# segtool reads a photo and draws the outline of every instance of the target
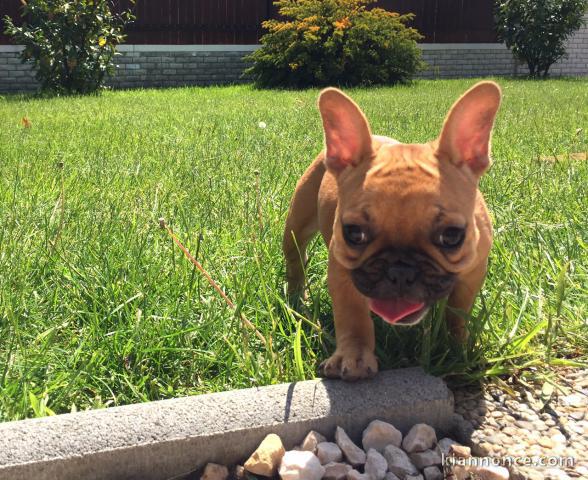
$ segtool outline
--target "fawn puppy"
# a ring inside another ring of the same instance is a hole
[[[449,306],[466,311],[470,310],[485,278],[488,256],[492,241],[492,224],[483,198],[478,188],[479,179],[489,166],[490,139],[494,121],[501,99],[501,90],[494,82],[480,82],[466,92],[449,110],[438,139],[424,144],[405,144],[390,138],[372,135],[366,118],[356,103],[338,89],[330,88],[321,91],[318,104],[324,128],[325,148],[298,181],[286,222],[283,244],[290,295],[303,294],[305,250],[308,243],[319,230],[329,250],[328,286],[333,305],[337,345],[335,353],[320,366],[323,375],[351,381],[375,375],[378,369],[371,311],[392,325],[414,325],[424,317],[433,303],[447,296]],[[450,311],[447,315],[448,326],[455,338],[466,338],[465,320]]]

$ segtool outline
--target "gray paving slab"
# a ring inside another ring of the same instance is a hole
[[[266,434],[273,432],[281,436],[287,448],[295,447],[311,428],[331,437],[337,425],[342,426],[356,442],[367,423],[374,419],[388,420],[404,432],[416,422],[423,422],[443,430],[450,429],[454,398],[442,380],[428,375],[418,368],[380,372],[375,379],[351,384],[334,380],[315,380],[195,396],[0,424],[0,480],[160,480],[173,478],[201,468],[208,462],[232,464],[242,461],[256,447]]]

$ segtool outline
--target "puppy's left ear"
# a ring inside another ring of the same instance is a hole
[[[479,82],[466,92],[451,108],[445,120],[437,145],[437,152],[443,157],[447,157],[458,166],[465,164],[478,176],[482,175],[490,165],[490,140],[495,117],[501,102],[501,89],[495,82]]]
[[[349,166],[356,166],[363,160],[373,156],[371,133],[368,122],[362,111],[352,99],[336,88],[327,88],[320,93],[318,104],[322,119],[325,137],[326,150],[325,165],[332,173],[337,174]]]

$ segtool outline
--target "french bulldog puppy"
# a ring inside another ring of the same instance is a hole
[[[424,144],[404,144],[390,138],[372,135],[366,118],[356,103],[338,89],[328,88],[321,92],[318,105],[322,119],[326,146],[299,180],[288,213],[283,241],[289,294],[298,295],[304,292],[305,248],[316,232],[320,231],[329,249],[328,286],[333,305],[337,347],[333,355],[321,365],[320,371],[324,376],[352,381],[375,375],[378,369],[371,311],[392,325],[414,325],[424,318],[431,305],[447,296],[449,306],[466,312],[470,310],[484,280],[492,241],[492,226],[485,202],[478,188],[479,179],[489,166],[490,141],[494,120],[501,101],[500,87],[492,82],[480,82],[465,93],[449,110],[438,139]],[[463,340],[467,335],[464,318],[449,311],[446,315],[449,329],[456,338]]]

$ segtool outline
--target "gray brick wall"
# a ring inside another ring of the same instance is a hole
[[[205,85],[247,82],[242,73],[246,65],[242,58],[254,50],[256,46],[227,46],[217,45],[207,46],[123,45],[119,49],[121,55],[116,57],[116,73],[108,82],[114,88],[169,87],[189,85]],[[428,66],[420,75],[424,78],[480,77],[495,75],[519,75],[528,73],[526,65],[517,62],[507,48],[498,44],[422,44],[423,56]],[[0,92],[34,91],[38,86],[30,66],[21,64],[18,55],[19,48],[14,46],[0,46]],[[567,50],[568,56],[553,66],[550,72],[552,76],[588,76],[588,27],[584,26],[569,40]]]
[[[579,30],[569,39],[566,51],[568,56],[551,67],[550,74],[555,76],[560,75],[569,75],[588,76],[588,14],[584,15],[585,26]]]
[[[116,73],[109,82],[115,88],[160,87],[169,87],[191,85],[204,85],[234,83],[239,83],[247,81],[242,75],[246,65],[242,58],[249,54],[256,47],[248,46],[238,46],[224,47],[231,50],[224,50],[221,46],[199,47],[181,46],[175,47],[139,45],[121,47],[121,55],[116,58]]]
[[[38,83],[34,76],[34,72],[30,65],[22,64],[19,57],[19,48],[14,46],[0,46],[0,92],[10,92],[35,91],[38,87]]]
[[[466,46],[458,44],[432,44],[423,46],[423,58],[427,64],[427,68],[421,73],[421,77],[426,78],[480,77],[497,75],[506,76],[517,75],[524,71],[507,48],[499,44],[470,44]]]

